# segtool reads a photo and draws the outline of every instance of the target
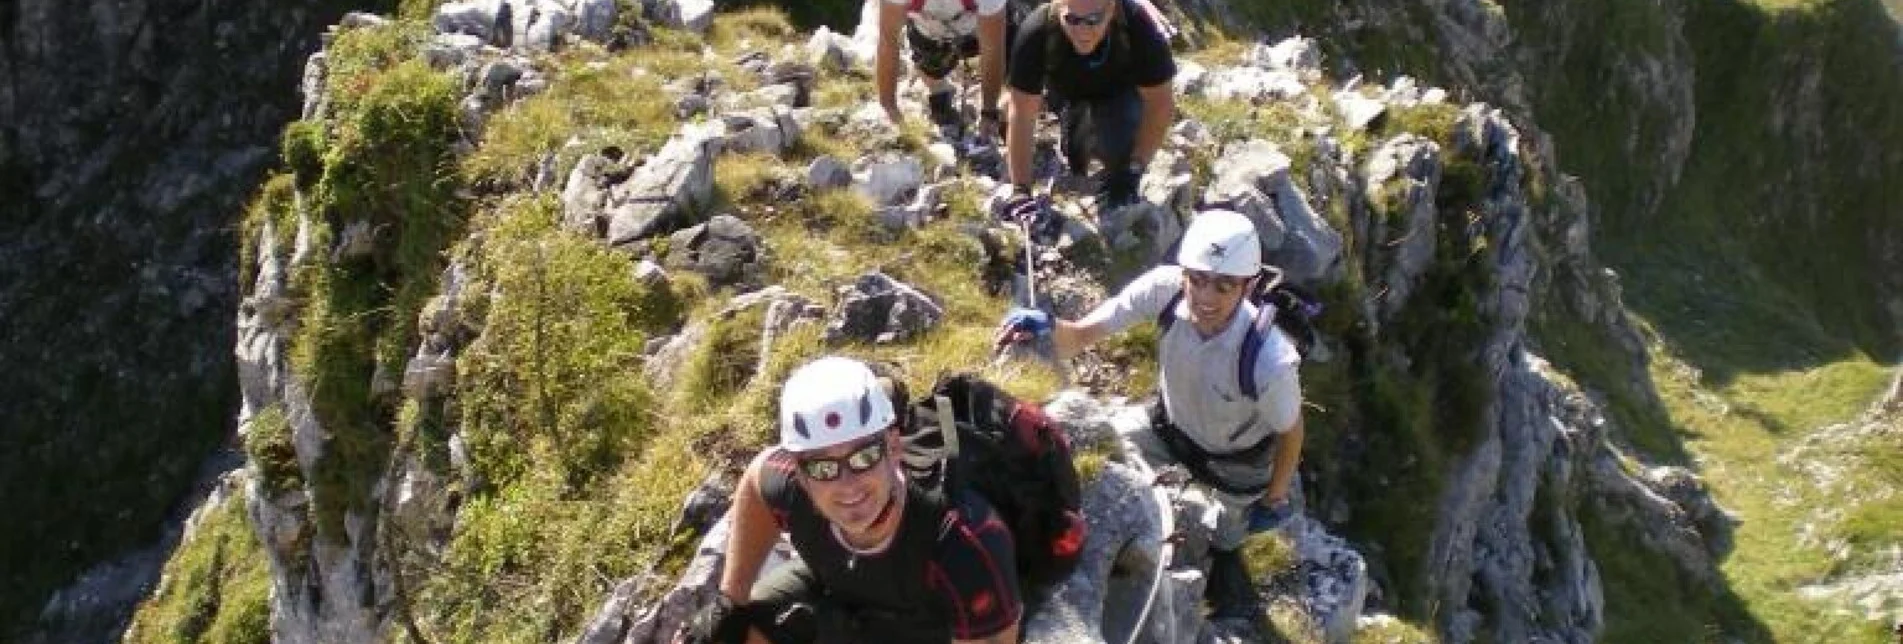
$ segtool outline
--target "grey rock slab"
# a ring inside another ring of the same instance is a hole
[[[712,0],[642,0],[643,12],[644,16],[660,25],[677,29],[682,29],[698,34],[705,34],[711,24],[715,7]]]
[[[718,137],[685,128],[671,139],[627,180],[612,190],[607,211],[607,240],[610,245],[620,246],[670,231],[685,223],[689,215],[706,207],[713,194],[712,162],[722,142]]]
[[[829,155],[822,155],[817,157],[809,164],[805,175],[808,186],[814,190],[820,190],[842,188],[851,185],[853,178],[851,170],[843,161]]]
[[[725,129],[723,151],[739,154],[748,153],[759,153],[773,155],[780,155],[799,138],[799,126],[788,109],[781,107],[764,107],[721,116],[720,121]]]
[[[838,302],[824,334],[825,343],[836,344],[851,340],[875,344],[885,344],[911,339],[935,327],[943,320],[944,312],[936,300],[918,289],[878,272],[863,274],[851,284],[838,288]]]
[[[916,156],[896,153],[883,153],[864,158],[857,164],[859,168],[854,174],[854,188],[871,200],[876,206],[896,206],[913,197],[924,181],[924,166]]]
[[[1333,97],[1335,107],[1350,130],[1358,131],[1368,129],[1375,120],[1386,114],[1387,104],[1378,99],[1366,97],[1357,91],[1337,91]]]
[[[592,42],[605,44],[610,40],[618,15],[618,4],[613,0],[573,0],[570,8],[576,18],[572,29],[576,35]]]
[[[666,267],[692,271],[706,277],[710,285],[716,288],[753,283],[760,279],[763,268],[763,259],[761,251],[761,236],[745,222],[730,215],[723,214],[715,216],[708,221],[673,233],[669,240]]]

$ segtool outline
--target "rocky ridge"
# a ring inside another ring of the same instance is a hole
[[[1595,403],[1541,361],[1525,331],[1528,313],[1555,292],[1627,338],[1615,288],[1599,277],[1584,241],[1585,203],[1562,185],[1548,202],[1529,197],[1551,154],[1500,112],[1485,105],[1451,106],[1446,93],[1400,77],[1381,87],[1327,79],[1312,41],[1296,39],[1253,47],[1240,64],[1218,64],[1182,79],[1184,95],[1289,117],[1266,131],[1222,136],[1194,117],[1181,121],[1143,188],[1158,206],[1098,214],[1080,185],[1060,187],[1060,221],[1035,264],[1041,299],[1074,313],[1107,290],[1106,270],[1153,261],[1181,226],[1180,208],[1198,199],[1234,203],[1264,231],[1265,253],[1298,282],[1324,290],[1333,309],[1314,368],[1325,371],[1406,369],[1413,361],[1466,359],[1481,394],[1447,430],[1464,432],[1466,449],[1449,450],[1418,567],[1328,533],[1365,511],[1341,477],[1355,475],[1384,429],[1368,412],[1321,415],[1315,434],[1338,446],[1304,475],[1311,511],[1286,534],[1296,554],[1289,566],[1260,580],[1273,605],[1294,605],[1295,632],[1336,641],[1353,634],[1363,607],[1429,615],[1447,639],[1592,641],[1604,617],[1596,573],[1572,512],[1587,499],[1624,508],[1639,525],[1659,525],[1659,547],[1683,547],[1688,568],[1710,571],[1711,515],[1694,481],[1663,484],[1624,472]],[[649,349],[648,377],[669,384],[702,333],[721,337],[736,319],[754,336],[823,331],[821,345],[913,343],[947,324],[946,301],[876,270],[858,274],[823,307],[813,295],[761,284],[760,265],[788,259],[748,227],[773,205],[706,217],[722,158],[785,156],[809,132],[848,136],[872,148],[851,161],[814,159],[804,175],[763,183],[790,199],[828,189],[851,191],[870,204],[875,237],[952,226],[946,215],[957,192],[996,195],[995,179],[953,167],[974,145],[957,137],[932,140],[914,152],[875,109],[816,108],[808,103],[817,69],[854,66],[849,39],[821,32],[804,47],[749,52],[734,63],[760,79],[744,99],[701,76],[679,105],[719,116],[684,124],[639,162],[609,148],[580,154],[560,191],[549,173],[537,171],[527,190],[559,196],[559,220],[570,233],[621,253],[629,275],[664,285],[686,272],[741,293]],[[419,587],[378,555],[384,534],[424,535],[439,558],[458,522],[463,493],[486,487],[471,458],[478,446],[449,423],[446,468],[412,452],[370,471],[333,531],[313,505],[334,434],[292,358],[299,319],[295,267],[376,255],[375,237],[312,234],[319,213],[292,210],[282,232],[269,220],[257,234],[256,277],[238,321],[244,428],[255,433],[267,409],[282,409],[290,465],[306,484],[273,490],[286,472],[260,472],[246,498],[274,569],[273,631],[281,641],[364,641],[419,627],[404,598]],[[465,137],[511,105],[562,81],[541,70],[536,48],[558,49],[568,31],[504,42],[465,25],[495,24],[479,5],[446,5],[417,53],[461,82]],[[1136,626],[1106,618],[1104,599],[1131,591],[1108,571],[1158,565],[1162,528],[1130,508],[1092,505],[1094,523],[1108,527],[1082,577],[1058,590],[1064,608],[1032,620],[1031,632],[1058,642],[1088,631],[1109,641]],[[375,374],[370,389],[408,398],[428,415],[458,395],[456,356],[489,331],[467,313],[500,293],[466,290],[463,263],[451,260],[418,318],[417,344],[400,373]],[[703,547],[677,590],[652,603],[670,580],[651,571],[622,580],[580,636],[583,642],[651,641],[705,595],[719,555]],[[1200,595],[1195,547],[1178,547],[1167,571],[1171,589],[1150,628],[1166,641],[1256,641],[1262,634],[1203,623],[1191,600]],[[1125,404],[1071,392],[1051,404],[1082,445],[1132,412]],[[735,386],[746,389],[772,371],[775,341],[760,337]],[[1120,464],[1094,477],[1091,499],[1114,499],[1141,480]],[[310,63],[306,117],[324,120],[326,57]],[[1179,530],[1195,531],[1194,490],[1170,497]],[[1473,344],[1441,346],[1415,334],[1455,330]],[[708,502],[695,502],[676,528],[703,528]],[[985,264],[1016,262],[1018,255],[986,246]],[[344,29],[384,29],[375,17],[357,16]],[[983,223],[967,222],[957,235],[988,238]],[[1345,409],[1376,403],[1320,398]],[[1097,359],[1095,369],[1132,369]],[[1056,167],[1047,147],[1038,166]]]

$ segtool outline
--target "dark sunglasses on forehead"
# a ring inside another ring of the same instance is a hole
[[[1222,275],[1201,271],[1185,269],[1184,274],[1191,287],[1198,288],[1211,288],[1220,295],[1229,295],[1244,287],[1251,278],[1247,277]]]
[[[858,474],[868,471],[883,461],[885,454],[885,435],[881,433],[855,447],[843,457],[797,457],[800,471],[808,478],[815,481],[828,482],[838,479],[848,471]]]
[[[1094,27],[1104,22],[1108,16],[1109,6],[1107,2],[1104,7],[1094,12],[1086,13],[1080,13],[1066,8],[1061,17],[1065,24],[1075,27]]]

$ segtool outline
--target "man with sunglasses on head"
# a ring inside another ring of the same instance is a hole
[[[897,102],[901,31],[911,49],[914,68],[923,76],[928,87],[928,114],[935,124],[943,126],[961,124],[956,89],[946,78],[959,61],[977,55],[981,88],[980,127],[988,136],[997,136],[1001,128],[998,105],[1008,48],[1015,31],[1009,0],[879,0],[878,35],[874,68],[878,100],[893,124],[902,126],[904,119]]]
[[[1168,39],[1171,28],[1148,0],[1053,0],[1026,15],[1018,33],[1009,64],[1006,160],[1013,193],[1005,208],[1014,213],[1031,201],[1033,134],[1037,116],[1043,111],[1046,94],[1062,107],[1061,146],[1071,174],[1084,175],[1092,157],[1103,164],[1099,213],[1137,202],[1139,180],[1165,137],[1175,109],[1171,83],[1176,70]]]
[[[695,616],[683,637],[686,643],[938,642],[1016,644],[1023,607],[1018,593],[1012,535],[985,500],[971,491],[946,499],[908,483],[900,467],[900,422],[892,401],[874,373],[863,362],[828,356],[800,367],[789,378],[780,394],[780,444],[759,454],[744,471],[728,515],[730,526],[719,598]],[[767,554],[783,531],[800,557],[755,582]]]
[[[1123,436],[1152,466],[1183,464],[1196,481],[1211,488],[1223,506],[1213,541],[1212,567],[1206,594],[1217,618],[1254,619],[1261,611],[1238,549],[1248,534],[1276,527],[1292,514],[1289,497],[1304,438],[1297,369],[1301,359],[1292,341],[1271,323],[1274,311],[1260,311],[1249,298],[1263,274],[1258,233],[1249,218],[1230,210],[1206,210],[1195,216],[1178,244],[1177,264],[1153,268],[1077,321],[1065,321],[1035,309],[1013,309],[999,327],[998,346],[1048,335],[1059,359],[1068,359],[1099,340],[1148,319],[1166,324],[1159,338],[1160,400],[1148,429]],[[1255,396],[1248,395],[1244,377],[1255,383]]]

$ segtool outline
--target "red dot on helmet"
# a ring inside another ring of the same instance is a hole
[[[823,420],[828,428],[837,428],[841,421],[840,415],[836,412],[828,412]]]

